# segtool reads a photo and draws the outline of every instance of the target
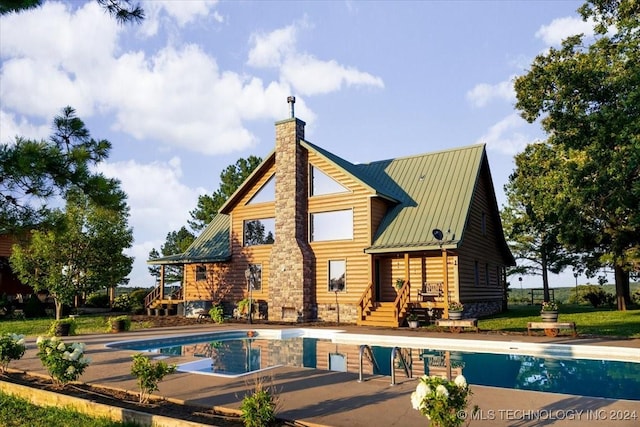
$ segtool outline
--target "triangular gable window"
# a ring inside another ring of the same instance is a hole
[[[310,170],[310,182],[311,180],[310,190],[311,196],[348,192],[349,190],[319,169],[311,165]]]
[[[275,201],[275,174],[269,178],[269,179],[255,194],[249,201],[247,204],[254,204],[258,203],[271,202]]]

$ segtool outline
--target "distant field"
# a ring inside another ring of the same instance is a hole
[[[571,295],[575,294],[575,287],[557,287],[553,289],[552,287],[556,301],[562,303],[566,303]],[[510,295],[510,299],[513,299],[519,302],[523,298],[530,299],[530,288],[525,288],[521,291],[520,287],[515,287],[512,283]],[[602,285],[601,288],[608,293],[615,295],[615,285],[611,284]],[[630,283],[630,290],[631,294],[640,289],[640,283]],[[582,286],[586,284],[578,284]]]

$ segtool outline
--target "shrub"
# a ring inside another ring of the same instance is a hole
[[[90,359],[84,356],[85,346],[83,343],[78,343],[66,344],[57,337],[46,338],[38,337],[37,344],[39,351],[37,355],[49,373],[54,383],[58,386],[63,387],[68,383],[72,381],[76,381],[90,363]]]
[[[209,310],[209,314],[214,322],[220,324],[224,322],[224,313],[223,306],[220,304],[216,304]]]
[[[48,335],[53,336],[58,335],[59,326],[69,324],[69,331],[68,335],[75,335],[77,327],[77,321],[73,318],[65,318],[63,319],[55,320],[51,323],[49,328],[47,332]]]
[[[608,293],[601,288],[594,286],[593,285],[588,292],[584,294],[583,299],[589,302],[592,306],[597,308],[602,305],[613,305],[614,300],[614,296]]]
[[[453,427],[462,425],[465,420],[465,412],[469,398],[472,393],[464,377],[460,375],[453,381],[448,380],[437,376],[430,376],[424,375],[420,379],[415,391],[411,394],[411,402],[413,407],[430,420],[430,425]],[[474,412],[478,411],[476,406]]]
[[[35,294],[32,294],[28,300],[24,304],[23,311],[25,318],[37,318],[46,316],[45,306]]]
[[[272,425],[276,419],[276,412],[278,405],[278,399],[271,391],[269,387],[265,387],[265,380],[261,378],[257,377],[251,394],[246,395],[243,399],[240,407],[241,413],[241,417],[246,427],[262,427]]]
[[[9,363],[13,360],[19,360],[24,354],[26,349],[24,335],[20,335],[12,333],[6,333],[0,337],[0,373],[4,373]]]
[[[109,308],[110,302],[109,295],[99,293],[95,293],[90,295],[86,300],[85,304],[90,307],[103,308]]]
[[[176,365],[168,365],[167,363],[160,361],[153,363],[146,357],[140,353],[133,355],[134,360],[132,365],[131,372],[137,379],[138,386],[140,390],[139,399],[140,403],[147,403],[151,392],[158,390],[158,383],[168,374],[174,373],[176,370]]]
[[[113,309],[116,311],[128,312],[131,311],[132,305],[132,300],[129,294],[122,294],[115,298],[113,304]]]

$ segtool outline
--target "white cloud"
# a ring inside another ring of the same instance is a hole
[[[537,139],[527,134],[522,131],[527,126],[527,122],[516,113],[511,114],[489,128],[490,129],[475,142],[480,143],[486,143],[488,149],[509,155],[514,155],[524,150],[525,146]]]
[[[141,163],[133,160],[122,162],[106,162],[99,165],[98,170],[107,176],[116,178],[120,180],[122,189],[127,193],[128,197],[127,201],[130,208],[129,225],[133,228],[135,237],[134,245],[127,253],[135,257],[133,270],[130,275],[134,280],[133,285],[141,285],[136,282],[145,279],[148,275],[146,261],[150,250],[154,247],[158,249],[163,243],[167,233],[186,225],[189,218],[189,211],[197,205],[198,195],[212,192],[203,188],[190,188],[181,182],[182,170],[180,158],[175,157],[166,162]]]
[[[283,83],[291,86],[296,93],[304,95],[314,95],[330,93],[339,90],[344,86],[367,86],[383,88],[384,84],[382,78],[360,71],[353,67],[344,66],[333,60],[320,60],[307,53],[299,52],[296,48],[296,38],[299,25],[307,25],[304,23],[275,30],[266,34],[255,34],[250,38],[253,46],[250,50],[247,64],[259,68],[280,68],[280,78]]]
[[[549,46],[559,46],[563,40],[570,36],[579,34],[583,34],[586,36],[591,36],[594,34],[593,29],[593,23],[591,20],[586,22],[580,18],[574,17],[556,18],[548,25],[544,25],[536,32],[535,36],[541,39]]]
[[[44,125],[38,126],[31,123],[24,117],[17,119],[14,114],[0,110],[0,144],[11,144],[15,142],[15,137],[18,136],[35,140],[47,139],[51,133],[51,129],[49,125]]]
[[[224,22],[223,17],[218,12],[214,10],[217,5],[218,1],[210,0],[194,0],[186,1],[164,0],[155,0],[151,1],[145,1],[142,5],[145,12],[145,19],[141,24],[139,28],[140,33],[147,37],[151,37],[157,35],[161,26],[165,26],[169,22],[175,22],[178,27],[182,28],[200,18],[207,18],[210,14],[214,21],[218,23]]]
[[[507,80],[494,85],[488,84],[487,83],[477,84],[474,88],[467,92],[466,97],[471,104],[476,107],[485,107],[492,99],[500,99],[511,102],[515,100],[515,91],[513,85],[513,76]]]

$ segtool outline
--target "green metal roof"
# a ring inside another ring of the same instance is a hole
[[[390,181],[403,191],[400,203],[390,208],[380,224],[372,246],[364,251],[371,253],[389,252],[395,250],[427,250],[440,248],[440,243],[432,234],[433,229],[439,229],[444,233],[443,248],[455,248],[461,243],[465,225],[471,204],[473,192],[480,173],[483,160],[485,156],[485,145],[481,144],[449,150],[358,165],[379,182]]]
[[[171,255],[159,258],[148,260],[147,264],[181,264],[202,263],[221,262],[231,260],[230,237],[230,216],[223,214],[217,214],[205,229],[194,241],[187,249],[184,253]]]

